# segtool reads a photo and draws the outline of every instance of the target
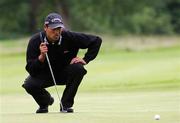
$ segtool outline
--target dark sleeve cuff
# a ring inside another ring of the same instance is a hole
[[[38,68],[43,68],[44,66],[44,62],[41,62],[37,57],[36,62],[36,66],[40,67]]]
[[[89,60],[88,60],[85,56],[83,59],[86,63],[87,64],[91,61]]]

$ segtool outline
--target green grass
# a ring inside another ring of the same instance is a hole
[[[17,41],[10,40],[6,41],[0,41],[0,118],[0,122],[5,123],[15,122],[20,123],[28,122],[26,123],[42,122],[47,123],[51,122],[80,123],[88,122],[99,123],[130,123],[134,122],[141,123],[153,123],[157,122],[166,123],[176,123],[180,122],[180,63],[180,38],[176,37],[165,38],[163,37],[139,37],[141,38],[135,37],[131,38],[127,37],[123,38],[117,37],[111,37],[103,36],[103,44],[99,55],[96,60],[89,63],[86,67],[88,73],[83,80],[78,92],[74,106],[75,110],[75,114],[66,114],[58,113],[59,109],[57,96],[53,87],[49,88],[48,89],[55,98],[55,104],[49,108],[50,114],[38,115],[34,113],[37,108],[37,106],[30,96],[26,94],[21,85],[28,74],[25,70],[25,52],[28,38],[20,39]],[[155,121],[153,118],[155,114],[161,114],[161,120]],[[58,89],[61,95],[65,86],[60,86]],[[82,56],[83,52],[82,50],[79,56]]]
[[[34,112],[37,108],[37,106],[31,98],[25,94],[11,95],[13,94],[7,95],[3,95],[1,105],[2,105],[1,110],[1,119],[2,123],[10,123],[14,122],[21,123],[32,123],[36,122],[45,123],[51,123],[49,122],[57,123],[61,122],[68,123],[115,123],[135,123],[133,122],[142,123],[180,123],[179,110],[179,91],[157,91],[153,92],[127,92],[119,93],[121,92],[112,93],[108,92],[108,93],[102,92],[104,93],[82,93],[78,94],[76,98],[76,102],[74,106],[76,112],[72,114],[67,114],[59,113],[59,105],[56,99],[55,104],[50,107],[49,108],[50,113],[46,114],[35,114]],[[162,118],[158,121],[154,120],[154,114],[159,114]],[[57,98],[56,93],[53,93],[53,96]]]
[[[103,43],[103,47],[100,54],[96,60],[90,63],[86,67],[89,73],[85,77],[80,89],[80,91],[125,91],[127,90],[132,91],[141,89],[144,90],[153,90],[151,89],[161,90],[178,89],[180,86],[180,75],[179,77],[180,70],[179,65],[180,67],[180,56],[179,58],[180,51],[180,47],[176,46],[168,48],[162,48],[153,50],[135,51],[134,52],[130,51],[118,50],[119,49],[113,50],[109,50],[109,52],[103,51],[106,47]],[[25,52],[13,51],[14,47],[10,48],[7,44],[2,47],[8,46],[8,52],[0,53],[1,63],[0,61],[1,67],[1,86],[0,93],[4,94],[9,93],[21,93],[25,91],[20,88],[27,74],[24,67],[25,65]]]

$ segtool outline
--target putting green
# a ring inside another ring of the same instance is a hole
[[[140,123],[180,123],[180,105],[179,101],[180,99],[180,95],[178,91],[156,91],[152,92],[144,91],[138,92],[129,92],[131,93],[123,92],[114,92],[92,93],[81,93],[77,95],[74,107],[75,113],[71,114],[67,114],[59,113],[59,105],[58,105],[56,93],[52,93],[55,98],[55,103],[49,107],[49,114],[36,114],[34,113],[37,108],[37,106],[29,95],[23,94],[13,95],[13,94],[1,96],[1,115],[0,113],[2,123],[10,123],[14,122],[19,123],[33,123],[37,122],[44,123],[51,123],[49,122],[58,123],[62,122],[65,123],[124,123],[131,123],[135,122]],[[155,114],[159,114],[162,118],[158,121],[153,119]]]

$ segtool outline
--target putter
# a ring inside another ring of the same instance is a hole
[[[55,89],[57,93],[58,97],[62,110],[63,113],[64,109],[61,101],[60,98],[57,87],[57,85],[54,75],[50,62],[49,58],[47,53],[45,54],[48,64],[52,77],[55,87]],[[40,31],[40,36],[41,42],[44,42],[43,37],[41,32]]]

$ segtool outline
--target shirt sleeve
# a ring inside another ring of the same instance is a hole
[[[87,49],[87,52],[85,54],[83,59],[84,59],[86,63],[89,63],[91,60],[95,59],[99,51],[102,41],[102,39],[100,37],[92,35],[81,33],[74,32],[70,32],[71,37],[75,45],[76,46],[81,49]]]
[[[39,48],[40,42],[38,42],[38,41],[34,39],[30,39],[28,46],[27,45],[26,60],[27,64],[26,65],[26,69],[31,76],[35,76],[40,70],[41,72],[42,67],[43,69],[44,63],[40,62],[38,58],[40,54],[40,52]]]

